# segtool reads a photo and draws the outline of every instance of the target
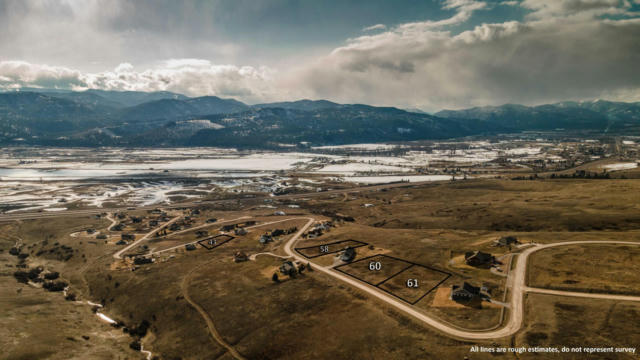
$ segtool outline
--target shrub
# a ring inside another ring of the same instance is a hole
[[[50,272],[45,274],[44,277],[47,280],[54,280],[58,278],[59,278],[59,272]]]
[[[27,272],[23,271],[15,271],[13,275],[19,283],[28,283],[29,277]]]
[[[51,292],[59,292],[64,290],[68,285],[66,282],[62,281],[48,281],[50,282],[45,282],[42,287]]]
[[[139,341],[132,341],[134,342],[130,343],[129,347],[134,350],[139,351],[142,349],[141,345]]]

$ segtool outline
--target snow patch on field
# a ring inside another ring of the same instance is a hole
[[[613,171],[622,170],[633,169],[638,167],[638,163],[636,162],[627,162],[623,163],[617,163],[601,166],[605,169]]]
[[[325,166],[321,169],[316,172],[323,173],[341,173],[347,175],[352,175],[359,172],[404,172],[412,170],[410,169],[397,166],[383,165],[374,164],[356,163],[346,163],[344,164],[332,164]]]

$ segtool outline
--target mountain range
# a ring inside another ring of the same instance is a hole
[[[25,144],[59,146],[218,146],[248,148],[271,148],[314,145],[333,145],[350,143],[444,139],[476,135],[486,135],[527,131],[562,131],[623,132],[640,127],[640,103],[611,102],[602,100],[585,102],[564,102],[540,106],[508,105],[480,107],[461,110],[445,110],[432,114],[389,107],[380,107],[358,104],[340,104],[325,100],[306,100],[248,105],[233,99],[224,99],[214,96],[190,97],[170,92],[151,92],[90,90],[79,92],[39,89],[22,89],[21,91],[0,93],[0,144],[9,145]]]

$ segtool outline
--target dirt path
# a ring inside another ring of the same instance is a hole
[[[196,302],[189,296],[188,287],[189,283],[193,274],[202,267],[208,264],[209,262],[200,265],[191,270],[183,279],[181,285],[181,290],[184,297],[187,302],[198,311],[205,321],[209,329],[209,331],[213,339],[222,346],[236,359],[242,360],[245,359],[233,346],[226,342],[218,332],[210,315]]]
[[[264,255],[273,256],[273,257],[285,259],[290,258],[290,256],[283,256],[279,255],[269,252],[263,252],[261,253],[253,254],[249,256],[249,260],[254,261],[255,261],[257,256]]]

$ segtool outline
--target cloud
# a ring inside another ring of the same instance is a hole
[[[409,23],[398,26],[395,30],[400,32],[411,33],[419,32],[448,26],[457,25],[465,22],[470,19],[470,18],[475,11],[483,9],[487,7],[487,5],[484,1],[468,0],[448,0],[444,2],[443,9],[450,10],[454,10],[457,12],[452,17],[436,21],[426,21]]]
[[[172,91],[194,96],[213,95],[224,97],[233,97],[250,102],[263,101],[274,96],[273,80],[274,70],[266,67],[259,67],[211,64],[208,60],[196,59],[173,59],[162,62],[158,67],[137,71],[130,63],[121,63],[113,71],[95,72],[83,72],[63,67],[34,64],[22,61],[0,61],[0,88],[13,89],[24,87],[54,88],[79,90],[90,89],[148,91]]]
[[[532,11],[527,17],[531,19],[546,19],[562,17],[565,18],[569,17],[580,18],[591,18],[606,15],[633,15],[628,12],[631,5],[628,1],[614,0],[523,0],[520,4],[522,7]]]
[[[385,30],[387,29],[386,25],[382,24],[374,24],[376,25],[369,26],[362,29],[363,33],[364,32],[379,30]]]
[[[0,61],[0,88],[37,87],[75,89],[141,90],[145,91],[168,90],[194,96],[211,95],[236,98],[249,103],[311,98],[322,98],[345,103],[364,103],[430,110],[510,103],[536,104],[567,100],[605,99],[637,101],[640,96],[640,73],[637,69],[640,59],[640,18],[629,0],[522,0],[508,5],[520,7],[525,16],[518,21],[508,20],[468,25],[478,20],[474,13],[492,8],[486,1],[450,0],[441,4],[448,16],[443,19],[404,23],[390,28],[378,23],[363,30],[372,32],[347,40],[341,45],[314,57],[302,52],[299,57],[283,57],[280,65],[235,65],[233,61],[211,61],[217,56],[194,56],[189,52],[183,57],[152,55],[157,59],[166,59],[145,65],[115,52],[118,62],[89,71],[72,66],[62,67],[23,61]],[[81,10],[61,7],[58,11],[71,18]],[[100,37],[90,45],[97,47],[110,39]],[[12,33],[0,33],[0,40],[11,41]],[[140,25],[142,33],[147,34],[144,26]],[[57,50],[67,53],[69,49]]]
[[[640,92],[640,74],[636,65],[640,63],[640,20],[627,11],[624,1],[612,10],[610,1],[567,1],[562,5],[549,5],[557,1],[526,0],[522,5],[540,12],[528,20],[479,25],[457,34],[447,30],[446,25],[453,24],[469,16],[467,12],[483,8],[476,3],[465,1],[449,2],[445,5],[457,8],[457,14],[442,21],[404,24],[381,33],[356,38],[296,73],[292,83],[307,91],[306,96],[316,98],[329,98],[336,101],[415,107],[432,110],[507,103],[535,104],[573,99],[578,100],[605,97],[615,100],[627,100],[635,98],[631,94]],[[600,18],[593,14],[625,14],[622,19]]]

